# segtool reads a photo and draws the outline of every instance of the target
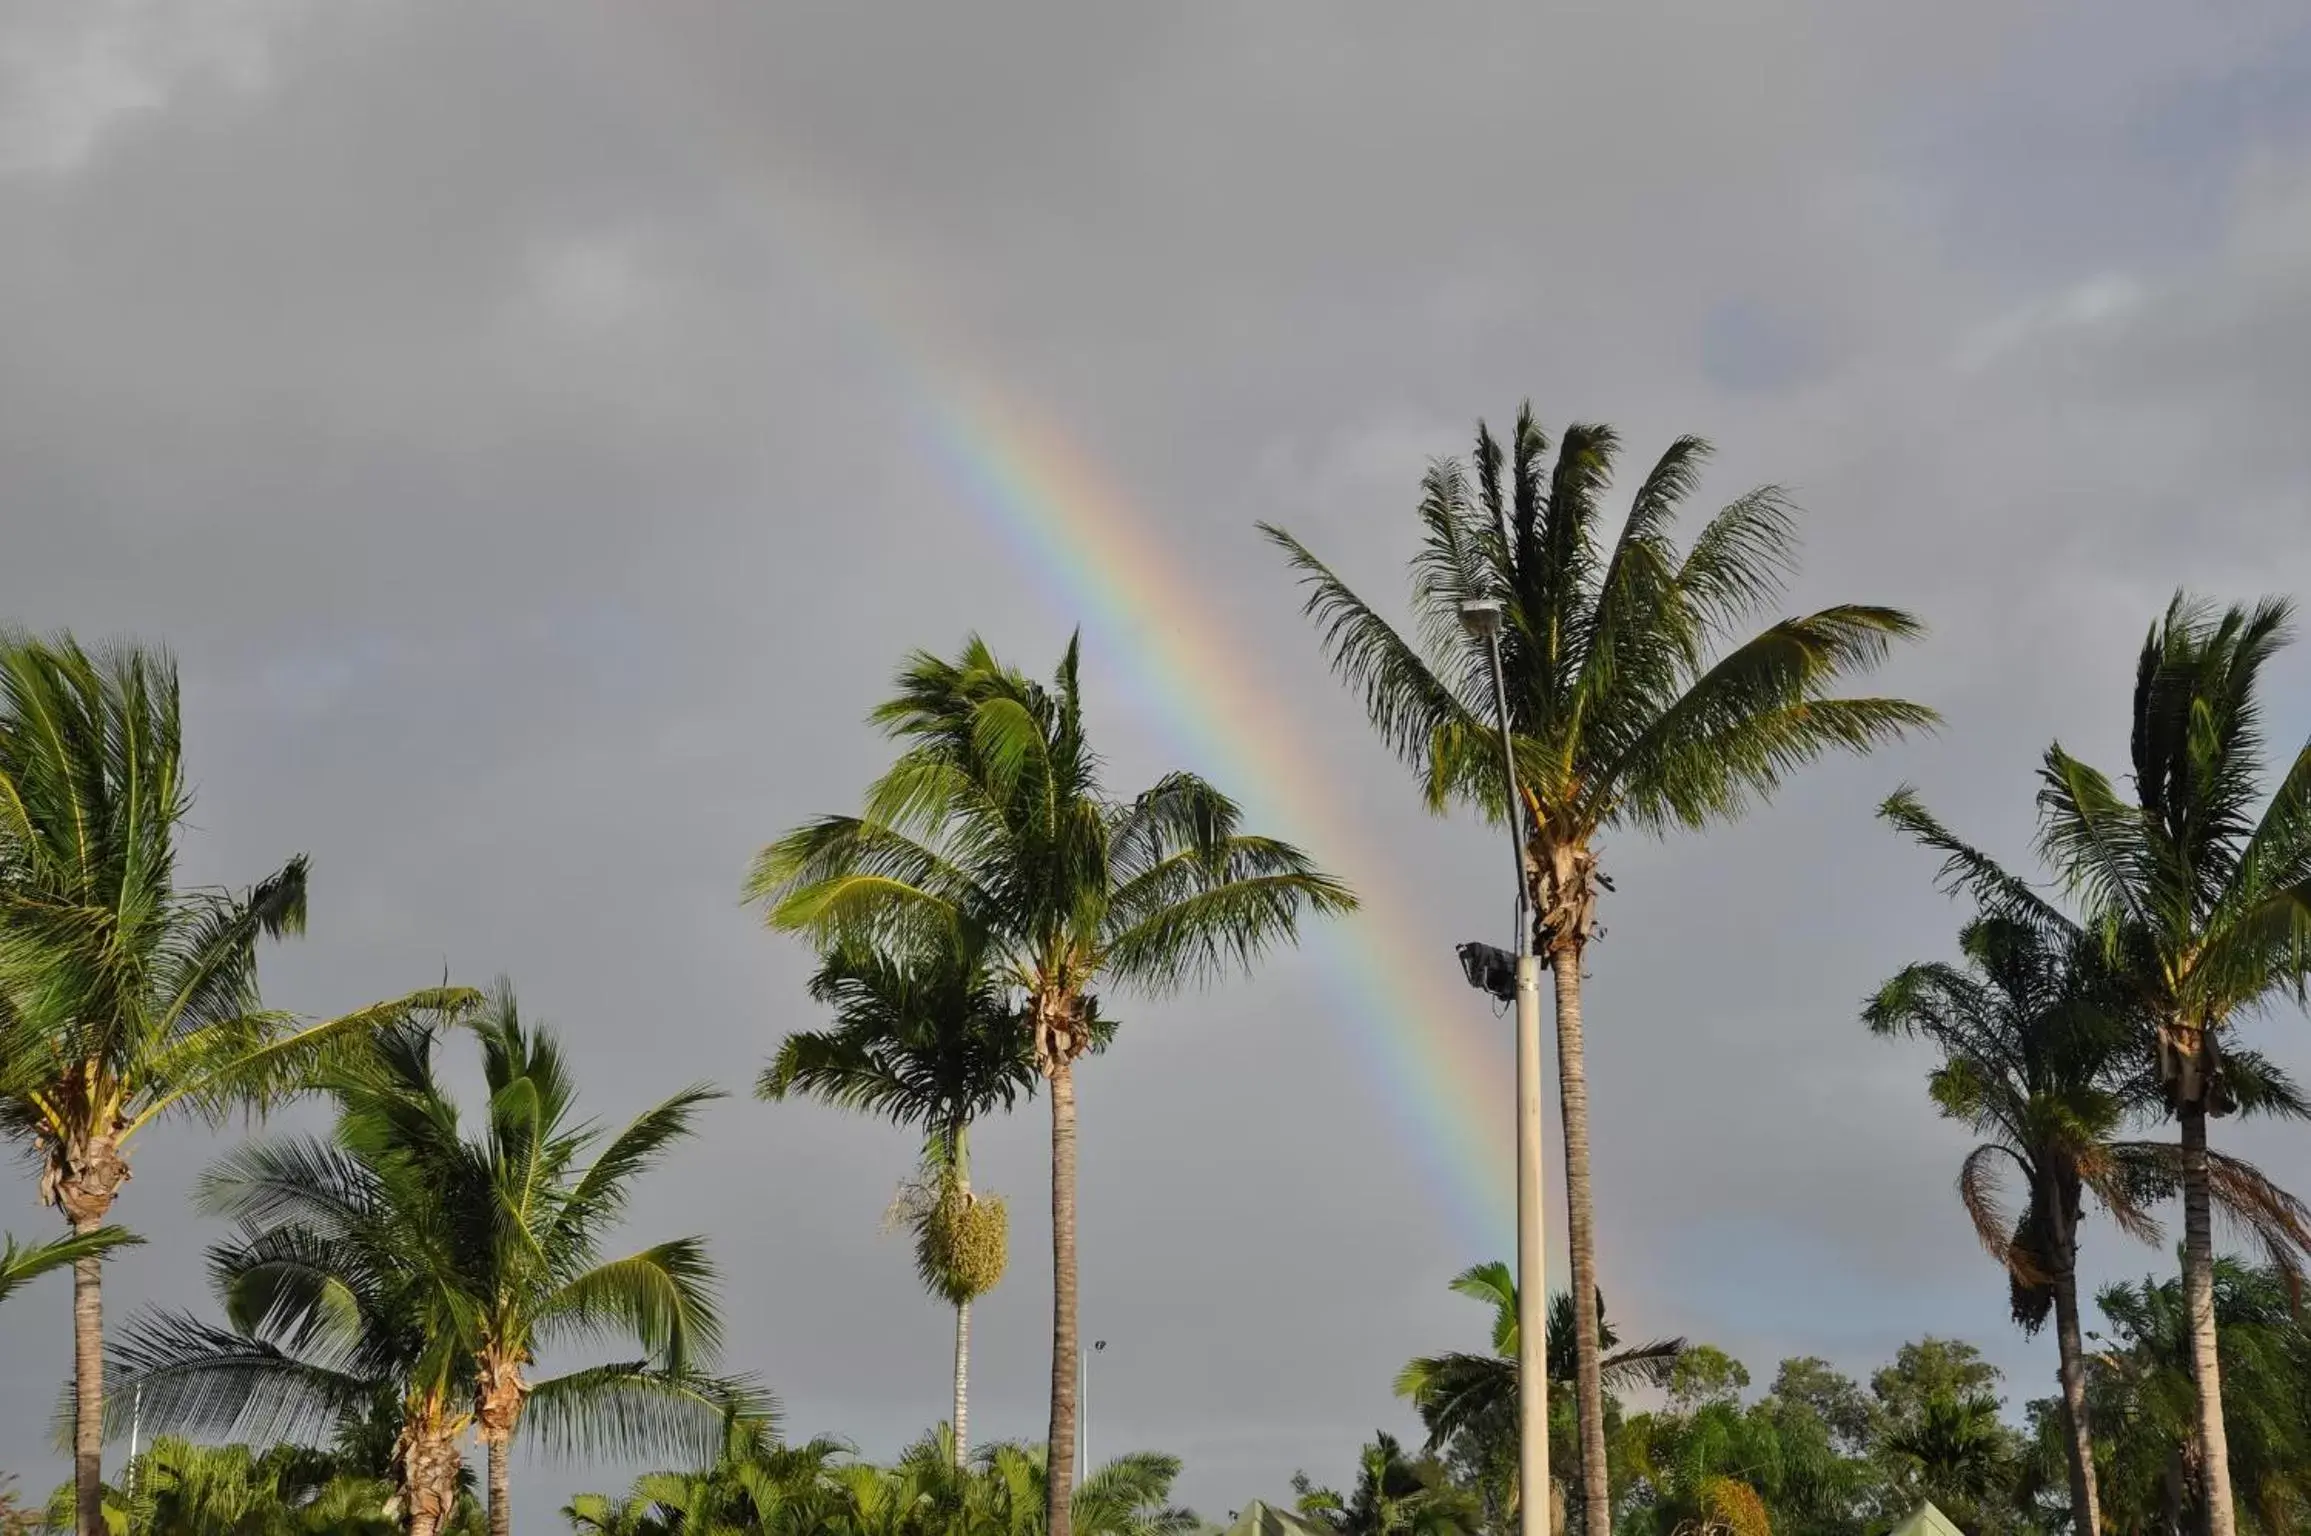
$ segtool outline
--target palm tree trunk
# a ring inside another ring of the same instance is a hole
[[[73,1312],[75,1369],[75,1428],[74,1461],[76,1524],[77,1536],[108,1536],[103,1514],[102,1460],[104,1391],[103,1384],[102,1259],[92,1255],[74,1263]],[[74,1231],[83,1235],[102,1224],[100,1218],[73,1222]]]
[[[487,1470],[488,1524],[490,1536],[511,1536],[509,1442],[505,1437],[493,1435],[487,1438]]]
[[[1047,1536],[1072,1536],[1071,1500],[1076,1458],[1077,1286],[1076,1257],[1076,1111],[1071,1062],[1062,1054],[1054,1057],[1049,1072],[1052,1133],[1052,1231],[1054,1270],[1054,1319],[1047,1466]]]
[[[958,1470],[966,1469],[968,1462],[968,1376],[971,1302],[965,1301],[956,1304],[953,1417],[954,1463]]]
[[[1562,1125],[1565,1143],[1571,1293],[1574,1299],[1575,1391],[1585,1536],[1611,1536],[1613,1525],[1605,1441],[1589,1155],[1589,1137],[1580,994],[1580,953],[1576,946],[1554,946],[1550,957],[1554,979]]]
[[[2055,1226],[2058,1272],[2053,1276],[2063,1407],[2069,1433],[2068,1454],[2075,1536],[2099,1536],[2099,1502],[2090,1429],[2087,1421],[2076,1273],[2076,1234],[2065,1213],[2057,1208]],[[2059,1207],[2062,1197],[2056,1190],[2046,1196]]]
[[[395,1448],[396,1472],[400,1498],[406,1513],[409,1536],[436,1536],[455,1511],[462,1458],[458,1446],[463,1427],[442,1417],[439,1403],[422,1400],[404,1405],[404,1425]]]
[[[966,1297],[956,1302],[952,1425],[954,1464],[958,1471],[965,1470],[968,1462],[968,1394],[969,1338],[971,1301]],[[956,1187],[967,1200],[970,1194],[970,1183],[967,1122],[958,1115],[949,1133],[949,1155]]]
[[[74,1450],[75,1528],[79,1536],[108,1536],[103,1514],[102,1466],[104,1394],[103,1390],[102,1257],[92,1255],[74,1263]],[[102,1226],[131,1170],[118,1145],[119,1125],[52,1145],[42,1181],[43,1198],[57,1206],[76,1235],[85,1236]]]
[[[2202,1487],[2207,1501],[2207,1536],[2235,1536],[2235,1520],[2221,1389],[2213,1287],[2213,1262],[2206,1110],[2202,1102],[2186,1102],[2180,1112],[2185,1218],[2183,1285],[2189,1323],[2192,1366],[2198,1397]]]

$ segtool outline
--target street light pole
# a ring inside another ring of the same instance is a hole
[[[1090,1420],[1088,1392],[1088,1369],[1090,1354],[1103,1351],[1106,1346],[1106,1340],[1093,1340],[1090,1353],[1079,1352],[1078,1417],[1078,1441],[1075,1473],[1076,1485],[1080,1487],[1089,1469],[1088,1437]]]
[[[1516,921],[1514,1006],[1516,1039],[1518,1363],[1519,1405],[1519,1536],[1550,1536],[1551,1495],[1546,1398],[1546,1295],[1543,1199],[1539,962],[1534,953],[1528,907],[1524,836],[1525,806],[1517,780],[1501,646],[1502,609],[1498,600],[1474,599],[1461,603],[1462,623],[1487,646],[1502,747],[1509,829],[1515,863]]]

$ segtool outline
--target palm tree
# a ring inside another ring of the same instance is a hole
[[[1924,1399],[1914,1417],[1890,1428],[1882,1450],[1896,1470],[1896,1480],[1906,1502],[1929,1498],[1947,1509],[1962,1526],[1980,1529],[1979,1513],[1998,1501],[2014,1475],[2015,1439],[2000,1420],[2000,1401],[1991,1394],[1937,1392]]]
[[[684,1135],[711,1090],[687,1088],[607,1136],[575,1119],[575,1092],[551,1033],[523,1025],[510,989],[500,985],[478,1026],[489,1107],[478,1135],[468,1135],[436,1072],[434,1031],[398,1030],[380,1041],[371,1064],[333,1083],[340,1111],[333,1138],[252,1143],[221,1162],[204,1189],[206,1207],[239,1223],[242,1239],[211,1254],[211,1269],[231,1326],[223,1330],[163,1313],[135,1335],[121,1356],[159,1422],[191,1431],[284,1436],[342,1425],[383,1393],[399,1404],[394,1464],[413,1536],[433,1533],[453,1505],[463,1432],[474,1428],[487,1450],[489,1521],[494,1536],[510,1531],[509,1446],[525,1429],[552,1450],[601,1455],[715,1442],[730,1403],[747,1401],[747,1388],[703,1377],[696,1363],[717,1341],[711,1270],[699,1239],[679,1239],[605,1259],[600,1243],[628,1206],[633,1181]],[[646,1358],[595,1363],[532,1381],[536,1350],[630,1339]]]
[[[1722,509],[1680,554],[1670,529],[1710,450],[1699,438],[1677,439],[1644,479],[1609,550],[1602,537],[1600,506],[1620,443],[1609,426],[1569,426],[1551,468],[1543,468],[1549,442],[1525,406],[1506,449],[1479,423],[1474,476],[1456,459],[1431,466],[1419,509],[1424,545],[1412,563],[1415,629],[1407,639],[1290,533],[1262,525],[1300,573],[1334,671],[1362,694],[1374,728],[1423,779],[1430,809],[1472,802],[1493,818],[1509,810],[1524,835],[1534,941],[1554,975],[1572,1290],[1577,1299],[1597,1292],[1580,973],[1603,887],[1597,840],[1609,830],[1701,828],[1736,815],[1771,794],[1791,770],[1834,748],[1861,752],[1937,719],[1927,708],[1891,698],[1835,698],[1830,690],[1884,659],[1891,641],[1919,633],[1917,621],[1895,609],[1847,604],[1776,622],[1735,642],[1745,624],[1777,599],[1795,549],[1795,510],[1777,487],[1759,488]],[[1575,1385],[1587,1528],[1594,1536],[1611,1530],[1599,1340],[1585,1302],[1577,1310]],[[1462,628],[1463,604],[1478,599],[1501,603],[1511,749],[1524,805],[1510,811],[1487,650]]]
[[[1005,1209],[1000,1199],[971,1189],[968,1144],[971,1123],[1032,1093],[1037,1068],[1008,985],[989,975],[980,961],[942,948],[914,962],[855,947],[831,950],[810,984],[814,999],[835,1009],[835,1028],[789,1035],[757,1084],[759,1096],[775,1101],[797,1093],[922,1129],[926,1140],[923,1177],[903,1189],[896,1211],[914,1229],[918,1270],[927,1288],[955,1310],[953,1432],[955,1465],[968,1459],[968,1377],[971,1305],[999,1282],[1007,1261]]]
[[[1968,924],[1959,941],[1969,967],[1914,963],[1886,983],[1863,1009],[1872,1033],[1928,1038],[1944,1055],[1929,1084],[1941,1111],[1988,1138],[1966,1155],[1957,1186],[1983,1246],[2008,1271],[2015,1318],[2029,1332],[2043,1325],[2050,1299],[2056,1321],[2072,1516],[2079,1536],[2095,1536],[2100,1527],[2091,1432],[2087,1421],[2075,1260],[2083,1192],[2089,1190],[2124,1231],[2148,1239],[2157,1229],[2146,1212],[2141,1149],[2116,1139],[2130,1110],[2127,1089],[2134,1057],[2121,1022],[2097,991],[2098,969],[2078,944],[2021,923],[1986,916]],[[2017,1223],[1997,1197],[2001,1166],[2020,1173],[2029,1198]]]
[[[2120,1536],[2182,1536],[2205,1528],[2205,1482],[2194,1435],[2196,1409],[2188,1338],[2193,1329],[2178,1280],[2112,1285],[2097,1295],[2109,1334],[2089,1363],[2089,1409],[2101,1438],[2112,1450],[2105,1518]],[[2311,1517],[2311,1340],[2291,1277],[2275,1269],[2253,1269],[2220,1257],[2215,1265],[2215,1293],[2235,1495],[2247,1522],[2265,1536],[2291,1536]]]
[[[105,1226],[85,1234],[72,1234],[43,1243],[20,1246],[12,1236],[0,1243],[0,1301],[43,1274],[78,1263],[85,1258],[100,1258],[117,1248],[140,1244],[145,1240],[119,1227]]]
[[[2087,925],[2152,1030],[2163,1100],[2180,1125],[2179,1176],[2184,1205],[2183,1283],[2193,1327],[2191,1353],[2199,1400],[2196,1433],[2208,1483],[2210,1536],[2235,1536],[2214,1298],[2212,1218],[2223,1173],[2207,1146],[2207,1120],[2239,1108],[2244,1089],[2225,1038],[2237,1020],[2285,993],[2300,998],[2311,962],[2311,741],[2298,751],[2258,815],[2265,766],[2257,687],[2264,665],[2290,637],[2291,605],[2278,599],[2216,612],[2178,593],[2145,640],[2138,662],[2131,721],[2132,799],[2122,795],[2107,777],[2054,744],[2044,756],[2039,797],[2041,852],[2088,908]],[[1973,889],[1986,906],[2060,933],[2077,927],[2034,890],[1947,832],[1905,791],[1887,802],[1884,815],[1945,855],[1944,880]]]
[[[780,1532],[803,1536],[823,1530],[839,1502],[837,1472],[851,1446],[825,1436],[801,1445],[786,1445],[777,1440],[775,1418],[749,1409],[727,1415],[721,1445],[711,1464],[691,1472],[653,1472],[639,1477],[623,1502],[596,1495],[581,1496],[563,1511],[575,1530],[601,1532],[603,1536],[718,1536],[725,1532]]]
[[[241,894],[176,886],[177,837],[192,802],[184,779],[177,672],[165,652],[129,648],[90,654],[65,635],[46,641],[0,632],[0,1128],[30,1148],[40,1168],[40,1195],[83,1237],[100,1229],[130,1172],[129,1143],[165,1113],[185,1108],[218,1120],[236,1108],[259,1109],[299,1087],[317,1062],[379,1026],[421,1011],[456,1010],[469,995],[446,986],[309,1025],[259,1004],[256,951],[260,940],[303,931],[307,865],[301,856]],[[74,1262],[76,1530],[102,1536],[102,1252],[88,1251]]]
[[[1493,1307],[1492,1354],[1454,1353],[1412,1359],[1397,1375],[1394,1392],[1412,1402],[1428,1432],[1425,1450],[1432,1454],[1451,1447],[1482,1464],[1487,1450],[1514,1445],[1520,1393],[1516,1365],[1519,1346],[1518,1287],[1511,1267],[1498,1260],[1472,1266],[1451,1281],[1452,1290]],[[1684,1339],[1659,1340],[1622,1350],[1599,1295],[1597,1323],[1603,1355],[1599,1372],[1607,1391],[1665,1385],[1686,1347]],[[1548,1380],[1563,1382],[1573,1379],[1575,1332],[1571,1291],[1551,1294],[1544,1347]],[[1523,1491],[1515,1487],[1514,1457],[1499,1457],[1509,1484],[1500,1514],[1511,1514]]]
[[[1295,1478],[1296,1507],[1302,1516],[1325,1523],[1340,1536],[1472,1536],[1480,1528],[1481,1512],[1476,1496],[1453,1484],[1433,1455],[1407,1459],[1398,1440],[1385,1432],[1379,1432],[1360,1454],[1355,1491],[1345,1499],[1331,1489],[1313,1487],[1303,1475]]]
[[[1050,1536],[1070,1536],[1066,1491],[1074,1480],[1076,1367],[1076,1062],[1100,1037],[1096,987],[1109,982],[1156,994],[1217,976],[1296,936],[1302,914],[1350,911],[1353,896],[1293,846],[1241,832],[1237,805],[1200,777],[1175,771],[1127,802],[1109,798],[1082,722],[1077,640],[1071,639],[1050,688],[1004,665],[974,636],[953,663],[919,652],[900,671],[897,695],[873,717],[908,748],[869,793],[864,815],[823,817],[789,833],[759,855],[746,888],[774,928],[907,953],[982,952],[991,971],[1022,993],[1033,1060],[1050,1087],[1054,1280],[1048,1515]]]
[[[1175,1456],[1138,1451],[1117,1457],[1088,1473],[1067,1499],[1073,1528],[1084,1536],[1186,1536],[1204,1528],[1194,1513],[1169,1502],[1182,1463]],[[959,1505],[948,1513],[948,1522],[925,1527],[966,1536],[1047,1536],[1052,1480],[1043,1447],[998,1443],[979,1452]],[[902,1458],[901,1467],[920,1466],[927,1481],[941,1463],[936,1443],[931,1441]]]

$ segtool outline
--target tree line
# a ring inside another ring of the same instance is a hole
[[[1077,1473],[1076,1072],[1114,1038],[1117,1006],[1242,971],[1356,900],[1305,851],[1257,831],[1222,788],[1183,770],[1119,792],[1087,733],[1074,641],[1046,681],[1002,661],[981,641],[907,657],[874,720],[897,753],[852,811],[811,818],[761,850],[743,888],[768,925],[811,946],[822,1027],[789,1035],[756,1086],[890,1118],[918,1137],[921,1169],[895,1203],[926,1287],[955,1313],[951,1418],[889,1468],[785,1443],[762,1385],[718,1370],[713,1267],[698,1236],[612,1251],[633,1187],[715,1093],[692,1087],[612,1133],[579,1118],[571,1072],[551,1032],[522,1019],[511,988],[431,987],[317,1022],[266,1009],[256,988],[259,946],[304,927],[303,859],[237,893],[180,888],[174,862],[187,807],[175,668],[162,651],[10,634],[0,648],[0,1112],[71,1233],[0,1257],[6,1283],[69,1264],[74,1273],[73,1528],[89,1536],[162,1486],[268,1484],[318,1490],[364,1478],[392,1530],[510,1529],[509,1448],[678,1457],[698,1473],[568,1512],[584,1529],[772,1529],[766,1518],[682,1513],[793,1471],[793,1519],[887,1530],[1026,1528],[1067,1536],[1095,1485],[1115,1492],[1085,1529],[1166,1528],[1171,1462],[1144,1458]],[[1518,833],[1534,944],[1553,975],[1572,1282],[1549,1340],[1565,1437],[1561,1524],[1585,1536],[1654,1520],[1670,1536],[1883,1520],[1889,1498],[1829,1497],[1833,1462],[1974,1468],[1935,1499],[1977,1536],[2023,1521],[2095,1531],[2297,1530],[2304,1496],[2276,1455],[2311,1398],[2293,1320],[2257,1309],[2297,1283],[2308,1213],[2259,1170],[2209,1145],[2211,1119],[2307,1112],[2295,1084],[2235,1035],[2311,976],[2311,745],[2268,763],[2257,688],[2292,618],[2283,600],[2222,609],[2177,596],[2141,649],[2123,782],[2050,746],[2036,787],[2043,879],[2027,879],[1945,827],[1905,788],[1881,815],[1941,859],[1941,884],[1971,903],[1953,958],[1908,966],[1863,1005],[1868,1030],[1934,1044],[1933,1104],[1980,1135],[1958,1189],[2026,1330],[2055,1321],[2058,1390],[2025,1436],[2003,1424],[1978,1360],[1935,1345],[1945,1380],[1907,1407],[1798,1430],[1790,1362],[1761,1401],[1714,1350],[1619,1348],[1604,1323],[1591,1182],[1582,980],[1612,881],[1599,852],[1607,833],[1700,830],[1743,814],[1827,752],[1862,753],[1939,723],[1926,706],[1847,690],[1922,628],[1900,609],[1859,603],[1784,614],[1797,512],[1776,487],[1747,492],[1677,539],[1708,445],[1680,438],[1641,476],[1615,529],[1605,512],[1621,445],[1609,427],[1575,424],[1553,445],[1529,412],[1423,478],[1409,625],[1394,624],[1284,529],[1264,528],[1300,580],[1322,650],[1436,812],[1469,807]],[[1339,1530],[1498,1529],[1515,1508],[1513,1299],[1491,1351],[1414,1360],[1398,1383],[1429,1431],[1420,1452],[1376,1440],[1354,1495],[1302,1488],[1298,1516]],[[156,1311],[106,1335],[100,1279],[135,1134],[170,1112],[223,1118],[308,1093],[332,1105],[326,1135],[252,1140],[210,1171],[199,1199],[234,1230],[207,1258],[215,1315]],[[972,1125],[1039,1095],[1049,1110],[1053,1296],[1048,1434],[1040,1447],[969,1443],[970,1306],[1006,1272],[1006,1206],[970,1179]],[[2171,1196],[2184,1210],[2179,1280],[2099,1298],[2137,1352],[2087,1349],[2074,1263],[2088,1203],[2139,1237]],[[157,1430],[244,1442],[237,1452],[160,1441],[133,1496],[102,1477],[125,1390]],[[442,1053],[479,1051],[487,1102],[470,1117],[440,1082]],[[1461,625],[1467,603],[1500,604],[1505,722],[1483,644]],[[2218,1213],[2254,1239],[2259,1269],[2215,1253]],[[1670,1394],[1662,1412],[1623,1416],[1614,1394],[1638,1383]],[[1497,1302],[1514,1277],[1482,1265],[1460,1284]],[[329,1477],[287,1448],[336,1444]],[[1880,1493],[1929,1487],[1920,1472],[1879,1479]],[[2059,1490],[2022,1479],[2054,1454]],[[587,1362],[539,1379],[540,1353]],[[484,1451],[478,1504],[463,1446]]]

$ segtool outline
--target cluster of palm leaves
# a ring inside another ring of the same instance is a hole
[[[2180,1278],[2108,1286],[2097,1298],[2108,1331],[2091,1336],[2084,1372],[2086,1418],[2094,1436],[2101,1514],[2108,1528],[2132,1536],[2181,1536],[2201,1527],[2203,1494],[2197,1470],[2197,1397],[2190,1346],[2193,1324]],[[2302,1530],[2311,1517],[2311,1327],[2288,1275],[2219,1257],[2213,1287],[2234,1494],[2245,1523],[2269,1536]]]
[[[118,1484],[105,1486],[103,1505],[109,1529],[146,1536],[398,1536],[403,1524],[384,1513],[393,1495],[389,1482],[352,1453],[287,1444],[256,1450],[244,1444],[202,1445],[174,1436],[160,1438],[127,1465]],[[486,1525],[481,1505],[463,1489],[458,1511],[441,1529],[449,1536],[480,1536]],[[53,1529],[70,1529],[74,1489],[62,1487],[48,1515]]]
[[[1000,1442],[960,1457],[952,1430],[943,1427],[910,1446],[888,1466],[859,1461],[840,1441],[822,1438],[797,1446],[782,1444],[761,1421],[732,1417],[720,1455],[697,1472],[645,1474],[624,1497],[579,1494],[562,1512],[571,1529],[585,1536],[1044,1536],[1051,1485],[1042,1448]],[[1086,1476],[1067,1498],[1074,1528],[1088,1536],[1185,1536],[1202,1528],[1194,1514],[1169,1501],[1180,1463],[1169,1456],[1141,1453],[1116,1459]]]
[[[511,1530],[508,1452],[518,1436],[549,1451],[594,1455],[712,1447],[731,1405],[751,1401],[749,1388],[700,1369],[719,1339],[711,1266],[698,1238],[672,1239],[611,1257],[603,1243],[628,1208],[635,1180],[685,1135],[711,1091],[688,1088],[608,1134],[580,1119],[566,1064],[551,1033],[523,1021],[511,990],[501,985],[458,1037],[476,1041],[487,1099],[480,1125],[469,1130],[440,1076],[441,1030],[406,1026],[383,1032],[363,1059],[324,1080],[338,1112],[330,1135],[250,1142],[221,1161],[203,1181],[203,1207],[235,1224],[236,1237],[210,1250],[209,1270],[222,1321],[166,1310],[138,1318],[114,1350],[117,1370],[149,1419],[175,1429],[267,1443],[367,1436],[388,1442],[389,1509],[416,1536],[441,1530],[457,1508],[465,1438],[477,1437],[486,1455],[488,1525],[495,1536]],[[564,1368],[540,1374],[541,1354]],[[602,1358],[619,1344],[633,1356]]]

